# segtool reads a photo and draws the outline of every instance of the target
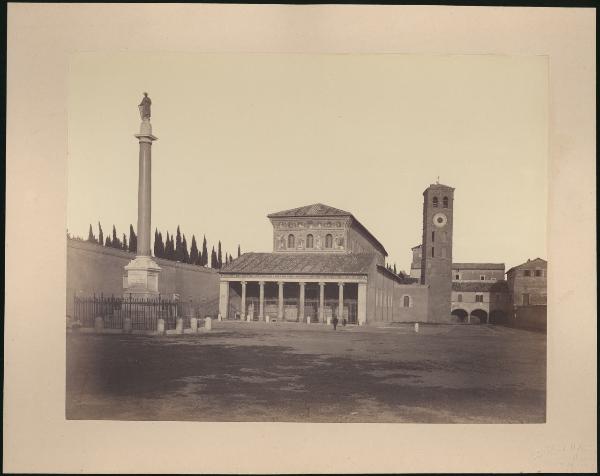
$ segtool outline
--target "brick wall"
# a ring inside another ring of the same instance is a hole
[[[73,298],[76,293],[83,296],[93,294],[120,297],[123,295],[123,285],[124,267],[134,257],[134,253],[105,247],[96,244],[75,240],[67,240],[67,290],[66,295],[67,315],[72,315],[73,305]],[[159,292],[166,296],[175,293],[179,294],[181,302],[192,300],[198,303],[203,303],[202,312],[209,315],[216,314],[218,309],[219,279],[216,270],[162,259],[154,259],[162,269],[159,278]]]

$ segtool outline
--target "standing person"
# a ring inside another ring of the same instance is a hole
[[[332,321],[334,329],[335,330],[336,330],[338,322],[338,318],[336,317],[334,317]]]

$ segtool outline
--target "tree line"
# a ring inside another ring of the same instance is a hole
[[[154,257],[201,266],[208,266],[219,270],[225,264],[230,263],[234,259],[232,255],[226,252],[224,258],[220,239],[216,251],[214,245],[209,256],[206,237],[203,236],[202,245],[199,249],[195,236],[192,235],[191,243],[188,251],[188,244],[185,234],[181,234],[179,225],[175,234],[171,234],[167,231],[164,239],[161,231],[155,228],[153,251]],[[124,232],[120,238],[113,224],[112,233],[105,236],[100,222],[98,222],[98,238],[94,233],[92,226],[90,223],[87,241],[107,247],[133,252],[137,252],[137,236],[131,224],[129,230],[129,239]],[[237,257],[241,256],[241,248],[238,244]]]

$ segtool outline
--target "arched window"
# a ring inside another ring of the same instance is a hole
[[[403,307],[407,308],[410,307],[410,296],[406,295],[404,296],[403,297]]]
[[[448,208],[449,201],[447,196],[443,197],[443,208]]]
[[[295,248],[295,238],[293,234],[290,234],[288,237],[288,248]]]
[[[332,248],[333,244],[333,239],[331,234],[327,234],[325,238],[325,248]]]
[[[312,234],[308,234],[306,238],[306,248],[313,248],[313,236]]]
[[[438,207],[438,199],[437,197],[433,197],[432,204],[433,202],[433,207],[436,208]]]

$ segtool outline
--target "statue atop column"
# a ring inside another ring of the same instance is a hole
[[[141,102],[138,106],[140,113],[141,118],[143,121],[146,120],[150,120],[151,114],[151,100],[148,96],[148,92],[143,92],[144,96]]]

